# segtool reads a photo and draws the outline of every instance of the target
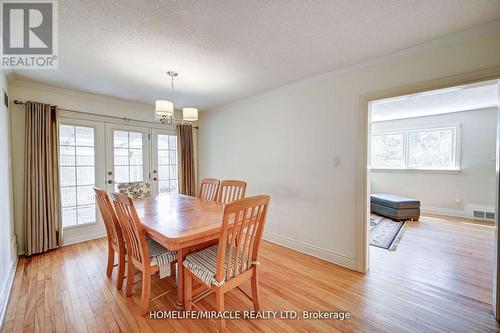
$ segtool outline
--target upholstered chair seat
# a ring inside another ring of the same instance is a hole
[[[218,282],[216,278],[217,264],[217,257],[218,245],[215,245],[200,251],[190,254],[184,259],[183,265],[208,286],[213,285],[220,287],[225,282],[225,278]],[[239,273],[248,268],[248,258],[246,255],[244,260],[241,260],[241,254],[240,252],[238,263],[238,273]],[[229,276],[234,278],[235,268],[236,248],[233,247]],[[224,264],[224,272],[223,277],[225,277],[228,269],[229,248],[227,246]],[[242,270],[242,265],[244,266]]]
[[[151,196],[152,192],[151,191],[151,184],[143,181],[138,182],[118,183],[117,188],[120,194],[126,195],[133,199],[139,199]]]

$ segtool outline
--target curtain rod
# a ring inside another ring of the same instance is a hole
[[[148,121],[133,119],[128,118],[124,117],[109,116],[105,115],[101,115],[93,113],[76,110],[71,109],[59,108],[58,109],[60,110],[72,112],[89,115],[97,116],[101,116],[109,118],[117,119],[128,122],[130,121],[134,121],[146,123],[154,124],[158,125],[159,123]],[[14,102],[13,103],[17,105],[24,105],[27,103],[16,99],[12,101]],[[197,126],[193,126],[194,129],[199,129],[199,127]]]

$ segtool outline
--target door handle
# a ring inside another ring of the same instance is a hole
[[[108,184],[112,184],[114,182],[112,180],[108,180],[107,182]]]
[[[157,178],[155,177],[154,176],[153,181],[157,181]]]

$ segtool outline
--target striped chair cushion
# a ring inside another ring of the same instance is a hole
[[[224,278],[221,282],[216,280],[217,255],[218,245],[215,245],[200,251],[187,255],[183,263],[183,265],[193,273],[197,277],[209,286],[214,285],[219,287],[224,283],[228,266],[229,248],[226,248],[226,252],[224,266]],[[234,277],[235,256],[236,250],[233,246],[232,258],[230,272],[230,276]],[[238,260],[238,271],[241,272],[241,252],[240,254],[240,260]],[[246,256],[243,262],[246,270],[248,264],[248,259]]]
[[[170,263],[177,260],[177,251],[171,251],[167,249],[152,239],[148,239],[148,246],[150,261],[153,264],[157,264],[159,269],[160,279],[170,275]]]

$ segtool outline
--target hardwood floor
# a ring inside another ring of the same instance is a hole
[[[253,332],[257,331],[290,332],[316,331],[333,332],[497,332],[500,327],[492,317],[491,312],[494,230],[492,226],[436,217],[423,217],[420,222],[410,222],[398,248],[394,253],[371,247],[371,269],[366,275],[266,242],[262,246],[261,302],[264,310],[302,310],[349,311],[353,318],[346,320],[228,320],[228,331]],[[116,269],[111,282],[106,276],[106,239],[99,239],[62,248],[42,255],[20,259],[15,281],[2,332],[204,332],[217,330],[212,320],[181,320],[151,319],[139,315],[140,291],[137,283],[134,296],[128,299],[115,289]],[[252,310],[252,303],[241,292],[234,290],[226,295],[226,310]],[[174,310],[175,293],[152,302],[152,310]],[[152,289],[153,296],[174,285],[173,279],[155,280]],[[213,310],[215,302],[213,294],[199,303],[204,309]],[[249,283],[242,288],[249,293]]]

